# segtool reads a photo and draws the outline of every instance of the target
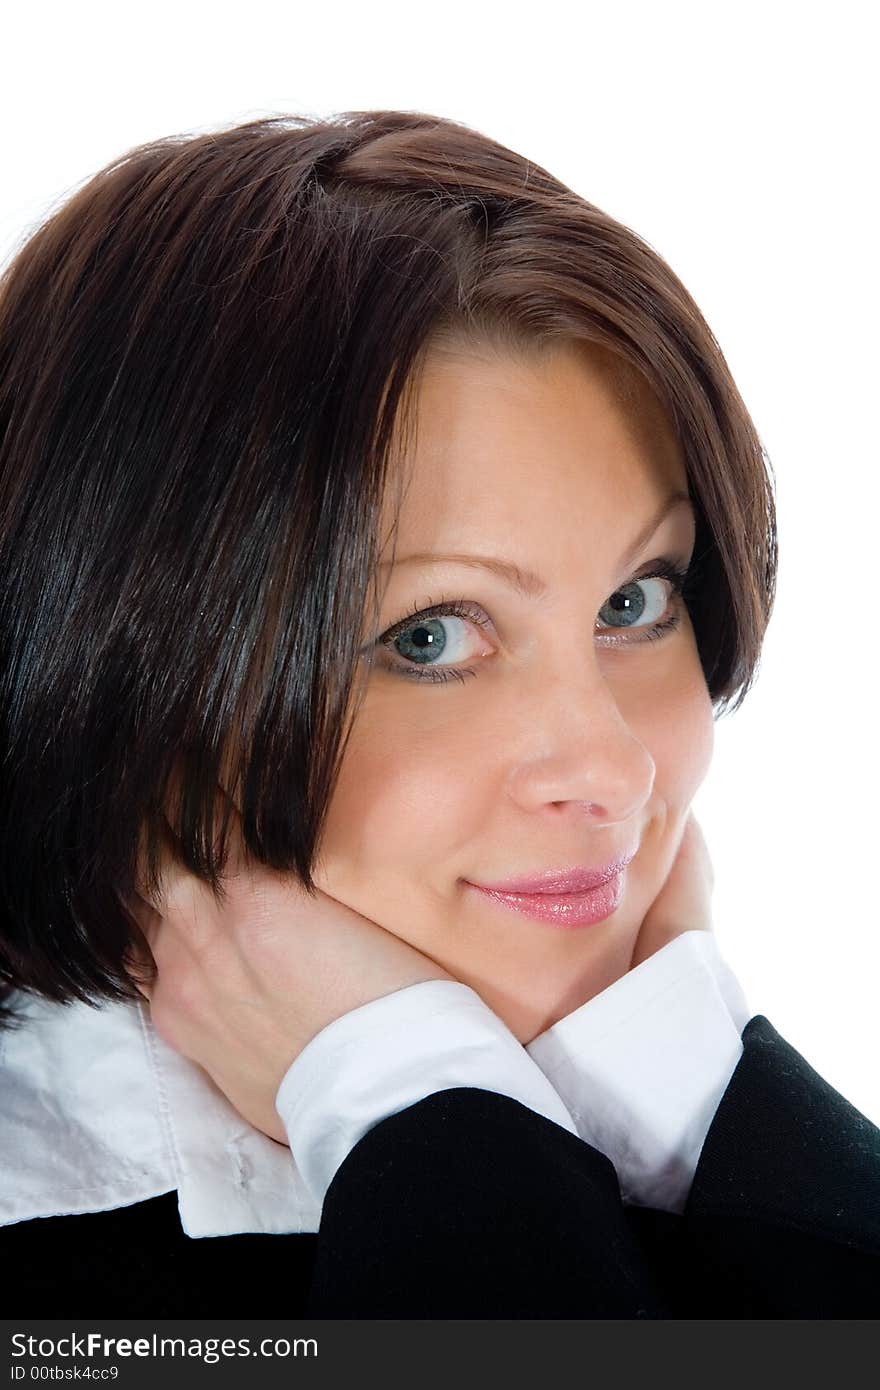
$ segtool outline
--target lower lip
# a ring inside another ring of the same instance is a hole
[[[605,920],[615,912],[622,902],[624,869],[599,887],[581,893],[549,894],[503,893],[468,883],[470,887],[503,908],[562,929],[567,929],[590,925]]]

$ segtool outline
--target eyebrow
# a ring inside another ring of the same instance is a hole
[[[382,570],[407,564],[430,562],[449,562],[476,568],[484,568],[495,574],[506,582],[524,598],[539,599],[547,593],[547,585],[535,572],[499,558],[468,553],[441,555],[431,552],[418,552],[395,561],[382,561],[378,567]],[[658,511],[638,534],[622,556],[620,562],[622,568],[627,568],[667,517],[678,506],[686,502],[693,511],[693,501],[688,493],[677,491],[668,496]]]

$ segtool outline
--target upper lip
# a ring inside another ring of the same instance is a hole
[[[606,883],[631,862],[637,852],[633,850],[619,857],[615,861],[597,869],[586,869],[579,867],[552,869],[500,882],[474,885],[494,891],[508,893],[560,894],[569,893],[582,893]]]

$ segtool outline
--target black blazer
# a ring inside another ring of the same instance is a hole
[[[472,1087],[438,1092],[373,1127],[347,1156],[327,1190],[319,1234],[190,1238],[180,1228],[176,1193],[104,1213],[36,1219],[0,1229],[0,1257],[8,1280],[7,1317],[186,1316],[361,1318],[840,1318],[880,1316],[880,1131],[820,1077],[760,1014],[743,1029],[744,1050],[708,1132],[685,1210],[681,1215],[622,1205],[614,1166],[601,1152],[511,1098]]]

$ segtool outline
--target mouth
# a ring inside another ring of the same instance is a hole
[[[465,879],[466,886],[505,912],[515,912],[557,928],[567,929],[591,925],[605,920],[617,910],[623,898],[626,867],[635,855],[631,854],[605,869],[594,871],[565,871],[564,882],[576,885],[568,891],[560,891],[555,887],[561,876],[554,871],[551,877],[554,881],[551,887],[546,877],[540,891],[513,891],[471,883]],[[592,885],[583,886],[586,879],[593,879]],[[535,883],[534,875],[528,882]]]
[[[505,895],[554,896],[582,895],[601,887],[620,875],[633,859],[637,851],[633,849],[606,865],[595,869],[586,869],[579,866],[545,870],[501,882],[472,885],[486,891]]]

